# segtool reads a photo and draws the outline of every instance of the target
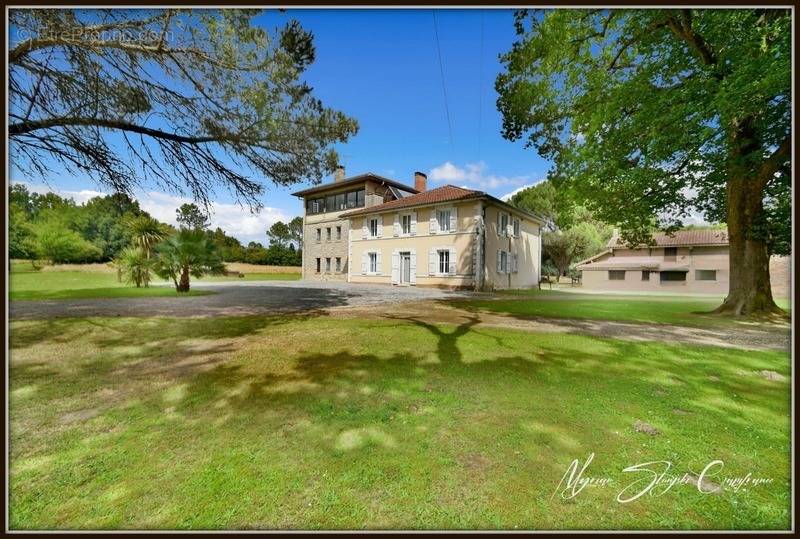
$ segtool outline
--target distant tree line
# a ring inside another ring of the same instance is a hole
[[[147,235],[137,229],[155,220],[133,199],[122,193],[96,197],[82,204],[76,204],[74,200],[51,193],[41,194],[29,191],[24,184],[11,184],[9,195],[9,258],[31,260],[52,263],[83,263],[106,262],[118,259],[126,248]],[[243,262],[257,264],[299,266],[301,262],[302,218],[298,217],[287,224],[278,221],[267,231],[268,247],[253,241],[246,246],[220,228],[209,230],[209,217],[194,204],[184,204],[175,211],[180,230],[200,231],[219,254],[223,262]],[[172,225],[157,223],[166,236],[179,232]]]

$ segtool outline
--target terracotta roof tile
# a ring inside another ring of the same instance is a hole
[[[377,205],[356,210],[342,214],[344,218],[405,208],[441,203],[445,202],[466,200],[474,198],[478,198],[486,196],[485,192],[474,190],[449,185],[444,186],[421,192],[416,194]]]
[[[661,232],[653,233],[654,246],[661,247],[671,247],[697,245],[729,245],[727,230],[683,230],[674,232],[671,236]],[[610,239],[607,245],[607,248],[628,247],[619,237],[615,236]]]

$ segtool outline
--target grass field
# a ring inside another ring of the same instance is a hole
[[[722,303],[722,298],[708,298],[669,296],[635,296],[584,294],[570,292],[527,290],[504,293],[498,299],[461,301],[456,304],[469,309],[483,310],[523,317],[573,318],[607,320],[656,324],[671,324],[695,327],[727,327],[751,324],[752,321],[745,319],[731,319],[707,314]],[[786,310],[790,307],[787,299],[777,299],[777,303]]]
[[[599,339],[575,335],[543,334],[412,321],[392,322],[319,318],[246,317],[206,319],[68,319],[10,322],[10,528],[540,528],[788,528],[790,521],[790,388],[788,379],[769,380],[758,373],[765,369],[789,376],[788,354]],[[621,471],[636,463],[669,460],[675,474],[698,473],[713,459],[724,460],[724,469],[714,480],[750,474],[773,482],[713,496],[679,484],[667,492],[622,505],[613,500],[622,488],[643,475]],[[609,487],[588,487],[570,502],[553,495],[571,460],[585,458],[596,453],[585,475],[613,478]],[[661,431],[653,436],[633,430],[637,419]]]
[[[11,300],[41,300],[131,297],[181,297],[211,294],[213,291],[193,289],[187,294],[178,294],[170,284],[156,277],[151,286],[147,288],[137,288],[118,281],[115,268],[100,264],[76,266],[76,270],[71,271],[69,265],[35,271],[28,262],[11,264],[9,295]],[[248,272],[242,277],[209,276],[201,279],[193,279],[192,282],[217,281],[233,281],[296,280],[300,278],[300,273],[262,273]]]

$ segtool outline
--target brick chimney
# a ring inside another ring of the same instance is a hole
[[[334,179],[335,182],[339,182],[345,179],[345,169],[343,165],[338,165],[335,170]]]
[[[414,173],[414,186],[417,191],[422,192],[426,191],[427,187],[427,175],[418,171]]]

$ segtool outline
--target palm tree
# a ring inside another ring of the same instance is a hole
[[[132,241],[134,245],[142,249],[146,256],[150,258],[152,254],[154,246],[165,238],[167,234],[165,225],[149,215],[141,215],[131,219],[128,224],[132,235]]]
[[[209,241],[204,231],[183,229],[155,246],[155,263],[154,270],[156,274],[165,279],[171,279],[175,285],[177,292],[188,292],[190,288],[190,275],[197,278],[207,274],[223,274],[225,268],[221,257],[213,243]]]
[[[116,262],[120,272],[120,276],[124,275],[127,284],[134,284],[137,288],[143,286],[148,288],[150,280],[150,270],[153,264],[153,260],[148,257],[140,247],[129,247],[122,250],[117,257]]]

